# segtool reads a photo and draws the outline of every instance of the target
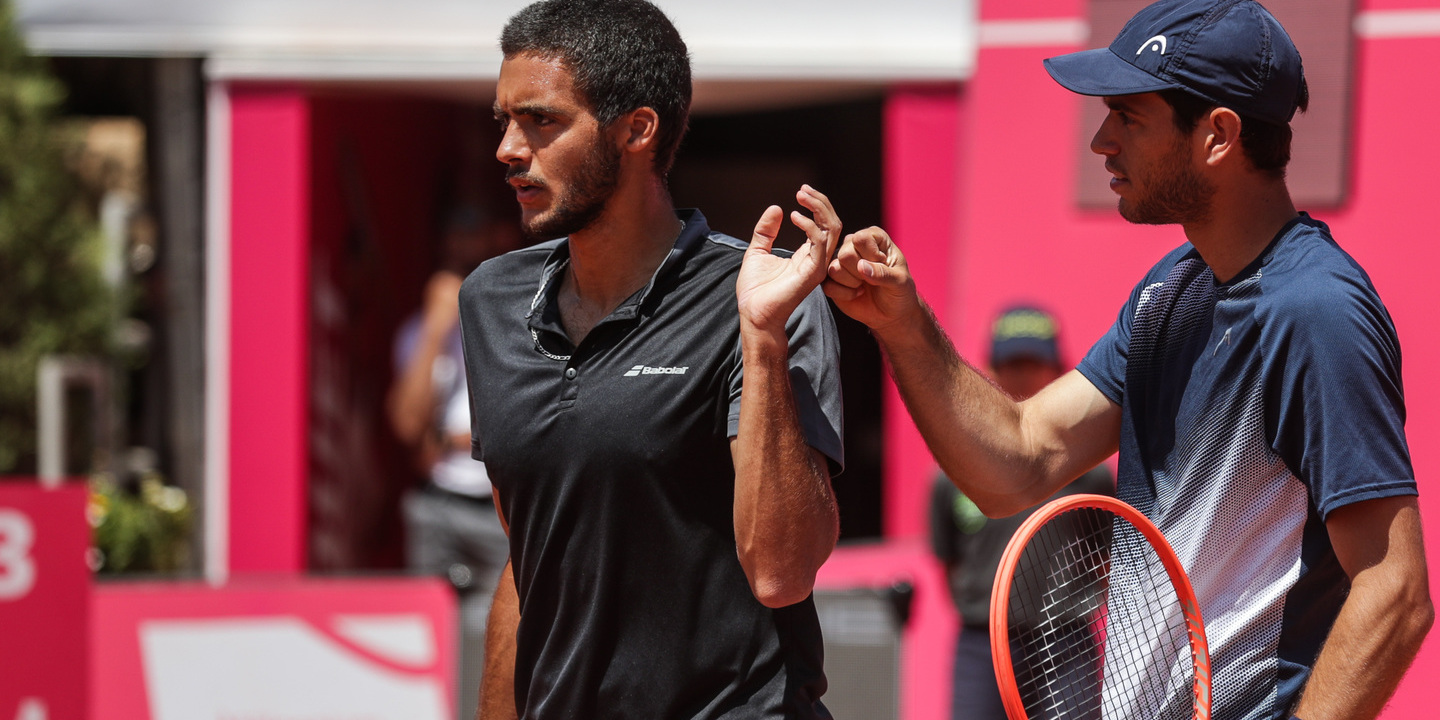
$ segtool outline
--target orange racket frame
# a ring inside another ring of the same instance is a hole
[[[1001,559],[992,590],[990,625],[993,663],[1002,701],[1010,720],[1029,720],[1017,685],[1010,648],[1008,619],[1009,592],[1022,551],[1043,525],[1066,512],[1083,508],[1092,508],[1110,512],[1123,518],[1140,531],[1153,547],[1174,587],[1186,624],[1195,670],[1193,720],[1211,720],[1211,687],[1209,650],[1198,602],[1189,579],[1173,549],[1156,525],[1131,505],[1112,497],[1092,494],[1077,494],[1056,499],[1041,507],[1022,524],[1008,543]]]

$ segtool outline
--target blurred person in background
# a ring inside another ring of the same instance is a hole
[[[1003,518],[988,518],[943,472],[938,474],[932,490],[930,506],[930,534],[932,550],[946,568],[951,596],[960,615],[962,625],[956,647],[953,675],[952,717],[956,720],[1004,720],[1006,716],[994,674],[989,631],[991,589],[1001,556],[1010,539],[1034,508]],[[1027,399],[1066,372],[1059,353],[1057,323],[1051,314],[1037,307],[1015,306],[1001,313],[993,323],[989,359],[990,375],[999,388],[1018,401]],[[1107,466],[1098,465],[1047,499],[1078,493],[1114,495],[1113,478]]]
[[[427,281],[421,307],[398,330],[394,345],[395,379],[386,401],[391,429],[411,451],[425,483],[404,493],[401,510],[406,533],[406,564],[411,573],[444,576],[458,591],[462,637],[461,676],[462,705],[473,704],[483,663],[483,637],[490,601],[508,554],[508,542],[495,511],[490,481],[484,465],[470,457],[470,413],[459,325],[459,293],[464,277],[488,257],[519,246],[519,228],[512,219],[487,215],[476,205],[463,205],[451,215],[442,234],[438,267]]]

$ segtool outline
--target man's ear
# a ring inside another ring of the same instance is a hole
[[[1228,160],[1232,161],[1243,157],[1240,140],[1240,135],[1242,122],[1238,114],[1229,108],[1218,107],[1213,108],[1197,129],[1204,137],[1204,160],[1207,165],[1214,166],[1220,165]]]
[[[617,136],[623,150],[630,152],[652,152],[657,141],[660,120],[655,110],[649,107],[641,107],[618,118],[615,124]]]

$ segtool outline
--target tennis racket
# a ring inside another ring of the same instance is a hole
[[[1195,593],[1176,555],[1157,527],[1136,509],[1118,499],[1096,495],[1070,495],[1047,503],[1024,522],[1007,545],[996,575],[991,604],[992,657],[1001,695],[1009,720],[1210,720],[1209,651]]]

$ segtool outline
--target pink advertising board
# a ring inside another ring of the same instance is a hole
[[[247,578],[216,589],[199,583],[146,583],[101,585],[94,591],[91,717],[97,720],[244,720],[272,717],[299,720],[453,720],[455,713],[457,628],[454,594],[443,582],[431,578],[329,579]]]
[[[49,490],[33,482],[0,482],[0,718],[23,720],[79,720],[86,717],[86,662],[90,573],[85,558],[90,541],[90,528],[85,518],[86,490],[80,483]]]

